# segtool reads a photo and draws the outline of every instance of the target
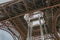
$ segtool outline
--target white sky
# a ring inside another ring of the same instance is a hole
[[[11,1],[12,0],[0,0],[0,4]]]
[[[0,40],[14,40],[12,36],[7,32],[3,30],[0,30]]]

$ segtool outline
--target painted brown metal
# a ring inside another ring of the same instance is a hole
[[[40,9],[32,10],[32,11],[28,11],[28,6],[26,4],[25,1],[23,0],[27,11],[23,13],[21,13],[22,14],[14,17],[10,17],[9,14],[7,14],[9,16],[9,18],[7,19],[6,20],[11,20],[16,25],[16,28],[22,34],[22,36],[27,36],[24,34],[24,32],[22,32],[22,30],[19,27],[14,20],[11,19],[16,18],[20,16],[24,16],[26,13],[31,13],[35,11],[38,11],[38,10],[45,10],[45,9],[53,8],[58,6],[60,6],[60,4],[57,4],[52,6],[49,6],[44,8],[39,8]],[[51,17],[50,22],[49,22],[49,27],[53,29],[49,31],[52,32],[56,36],[56,40],[60,40],[60,38],[58,37],[58,35],[57,35],[57,30],[56,30],[56,22],[57,22],[57,19],[60,16],[60,11],[59,11],[60,9],[58,11],[56,11],[55,15]],[[9,13],[5,10],[5,7],[3,7],[5,11],[5,13]],[[9,5],[9,4],[6,4],[10,6],[10,5],[13,5],[14,3]],[[39,30],[36,30],[36,31],[39,31]],[[5,21],[5,20],[2,20]],[[3,22],[1,21],[1,22]],[[58,13],[59,12],[59,13]]]
[[[57,19],[60,15],[60,10],[59,12],[60,9],[59,9],[55,12],[54,17],[53,15],[49,22],[49,27],[51,28],[50,31],[51,33],[55,35],[56,39],[55,37],[55,40],[60,40],[60,38],[57,33],[56,25]]]

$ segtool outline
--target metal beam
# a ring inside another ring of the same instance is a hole
[[[34,13],[34,11],[43,10],[56,7],[59,6],[60,6],[60,4],[56,4],[58,5],[49,6],[44,8],[41,8],[36,10],[32,10]],[[24,16],[27,12],[23,12],[25,13],[20,13],[22,14],[14,17],[12,17],[5,20],[9,20],[20,16]],[[3,19],[3,21],[4,21],[4,20]]]

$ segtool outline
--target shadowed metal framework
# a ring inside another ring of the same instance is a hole
[[[26,22],[23,17],[24,17],[25,14],[28,13],[32,14],[34,12],[40,10],[38,11],[43,11],[44,13],[44,17],[46,21],[46,25],[48,29],[48,32],[55,35],[55,40],[60,40],[60,38],[57,34],[58,31],[56,27],[57,27],[59,23],[58,19],[59,21],[60,15],[60,0],[16,0],[12,2],[8,2],[4,4],[0,4],[1,5],[0,8],[0,22],[9,21],[10,21],[14,24],[16,29],[17,29],[20,34],[21,32],[22,40],[25,40],[26,38],[27,33],[27,29],[28,27]],[[39,34],[39,28],[37,27],[35,27],[33,31],[33,33],[34,31],[33,36],[38,36]],[[3,5],[3,6],[2,7],[2,5]],[[37,35],[37,33],[38,33],[38,34]]]

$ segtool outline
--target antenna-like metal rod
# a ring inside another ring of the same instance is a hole
[[[41,40],[44,40],[44,36],[43,29],[40,18],[40,17],[39,15],[39,20],[40,26],[41,38]]]
[[[28,24],[28,28],[27,39],[25,40],[29,40],[31,38],[29,37],[30,31],[30,22],[28,18],[27,22]]]
[[[32,40],[32,29],[33,29],[31,25],[31,24],[29,17],[27,21],[28,25],[28,29],[27,38],[26,40]]]

